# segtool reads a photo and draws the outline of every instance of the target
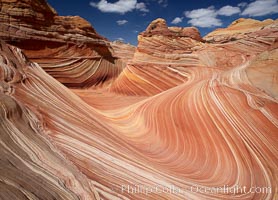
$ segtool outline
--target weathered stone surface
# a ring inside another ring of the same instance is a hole
[[[162,36],[175,37],[173,38],[182,37],[187,37],[191,38],[195,40],[201,41],[202,39],[199,32],[197,28],[193,27],[187,27],[183,28],[179,27],[168,27],[166,21],[163,19],[159,18],[150,23],[151,24],[147,27],[146,31],[142,32],[140,35],[145,36],[143,37],[158,35]]]
[[[89,22],[78,16],[59,16],[53,8],[44,0],[16,0],[12,1],[8,0],[1,0],[0,15],[1,22],[0,31],[0,37],[6,41],[17,42],[28,40],[28,39],[48,42],[77,43],[89,43],[102,45],[106,45],[107,41],[95,32]]]
[[[17,48],[1,44],[0,60],[1,88],[1,145],[1,181],[1,199],[20,198],[27,195],[29,198],[58,199],[143,199],[180,199],[187,197],[194,199],[242,199],[242,193],[200,193],[189,190],[194,186],[205,187],[221,187],[232,184],[244,187],[248,190],[253,187],[271,188],[271,192],[257,193],[244,193],[245,199],[274,199],[277,188],[277,129],[277,100],[257,87],[257,83],[248,81],[248,65],[240,66],[224,71],[211,67],[202,68],[196,67],[188,70],[191,80],[151,97],[126,97],[110,93],[75,91],[86,103],[69,90],[43,71],[38,65],[28,62]],[[190,188],[181,192],[170,193],[166,192],[130,193],[126,188],[136,185],[143,185],[151,188],[157,186],[168,188]],[[200,79],[200,74],[210,69],[205,78]],[[266,58],[272,59],[272,52]],[[132,82],[124,86],[129,88]]]
[[[206,36],[204,41],[200,39],[195,40],[194,37],[182,37],[173,35],[171,30],[183,30],[187,28],[168,28],[165,21],[161,19],[157,19],[150,24],[146,30],[138,36],[138,46],[132,60],[113,84],[110,90],[121,94],[144,95],[150,96],[156,94],[183,83],[189,82],[192,80],[201,80],[216,73],[240,66],[252,60],[259,54],[272,48],[277,43],[278,31],[278,21],[266,20],[262,22],[249,19],[245,20],[241,19],[235,22],[226,29],[220,29]],[[196,28],[188,28],[192,31]],[[129,87],[124,87],[124,85],[129,85]]]
[[[60,19],[59,24],[65,24],[64,19],[60,17],[43,1],[0,1],[5,6],[32,4],[32,8],[19,12],[36,18],[35,28],[25,20],[25,26],[33,30],[27,38],[8,39],[2,35],[5,40],[22,47],[27,56],[18,48],[1,42],[0,47],[0,199],[8,200],[13,199],[137,199],[161,200],[168,199],[194,199],[198,200],[217,199],[249,200],[254,199],[277,199],[278,155],[277,141],[278,135],[277,58],[277,21],[258,22],[241,20],[230,27],[217,31],[203,40],[199,38],[196,28],[186,28],[168,27],[163,19],[155,20],[140,36],[136,53],[132,56],[133,47],[117,43],[110,44],[103,38],[96,39],[92,30],[81,35],[89,25],[79,18],[74,19],[67,33],[60,33],[54,37],[55,42],[42,39],[51,26],[40,25],[38,21],[44,21],[46,16]],[[206,188],[222,188],[227,186],[233,191],[203,192]],[[88,89],[69,89],[60,83],[77,87],[91,87]],[[106,83],[103,88],[92,88],[96,83]],[[254,187],[264,189],[264,192],[249,192]],[[43,32],[33,37],[39,26]],[[17,13],[16,6],[11,8],[12,13]],[[119,63],[124,70],[118,70]],[[246,190],[236,190],[237,186]],[[39,61],[39,65],[30,61]],[[83,38],[90,37],[88,42]]]
[[[31,99],[43,100],[43,96],[33,96],[29,101],[27,96],[23,95],[29,103],[33,106],[36,113],[32,112],[23,102],[21,97],[16,97],[15,93],[19,95],[23,85],[28,86],[30,90],[33,83],[30,76],[34,76],[31,71],[37,69],[38,65],[29,62],[19,49],[5,44],[1,40],[0,45],[0,141],[0,199],[6,200],[11,199],[99,199],[96,191],[89,181],[62,153],[47,137],[48,129],[45,125],[44,116],[40,115],[39,111],[41,106]],[[42,75],[32,78],[37,78],[41,80],[40,76],[44,75],[44,71],[40,69]],[[12,87],[20,86],[16,90]]]
[[[238,40],[239,39],[244,39],[248,33],[253,33],[263,29],[268,28],[272,25],[277,24],[278,22],[277,20],[275,21],[271,19],[263,20],[265,21],[260,21],[252,19],[247,19],[241,18],[237,20],[233,22],[232,22],[230,26],[226,28],[219,28],[205,36],[204,39],[209,42],[217,43],[221,43]]]
[[[136,48],[135,46],[121,42],[122,41],[115,41],[110,43],[112,48],[113,48],[114,56],[121,59],[125,62],[127,62],[133,58]]]
[[[89,87],[96,86],[108,83],[116,77],[121,72],[125,65],[125,62],[118,58],[113,56],[113,50],[108,40],[97,34],[89,22],[78,16],[59,16],[53,8],[47,4],[45,0],[18,0],[11,1],[5,0],[0,3],[0,18],[1,22],[0,27],[0,38],[22,49],[27,56],[31,60],[40,64],[45,71],[67,86],[74,87]]]
[[[271,96],[278,100],[278,67],[277,62],[278,54],[278,50],[276,47],[275,49],[268,51],[264,52],[254,59],[246,69],[246,73],[248,78],[254,86],[269,94]]]

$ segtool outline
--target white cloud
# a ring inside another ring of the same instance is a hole
[[[94,2],[90,2],[90,5],[98,9],[102,12],[111,13],[117,13],[124,14],[127,12],[133,11],[135,9],[143,12],[147,12],[149,11],[144,3],[137,3],[137,0],[119,0],[113,3],[110,3],[106,0],[100,0],[98,3]]]
[[[194,26],[205,28],[213,27],[217,26],[221,26],[222,24],[221,20],[214,17],[208,17],[206,18],[201,19],[199,18],[195,18],[188,21],[188,23],[192,24]]]
[[[239,7],[235,7],[228,5],[226,6],[225,6],[218,10],[217,14],[219,15],[228,16],[229,16],[240,13],[241,11]]]
[[[116,38],[116,41],[119,41],[124,42],[125,41],[124,38],[118,37],[120,38]]]
[[[167,7],[168,5],[168,0],[158,0],[158,3],[163,7]]]
[[[187,18],[191,18],[190,19],[188,22],[194,26],[201,27],[208,27],[221,26],[222,24],[221,20],[217,18],[217,12],[214,7],[215,6],[211,6],[207,8],[203,8],[190,11],[187,11],[184,13]]]
[[[126,20],[119,20],[117,21],[116,21],[118,25],[123,25],[129,22]]]
[[[278,0],[257,0],[249,4],[248,5],[244,11],[243,10],[242,15],[255,16],[261,16],[278,13]]]
[[[183,18],[184,17],[177,17],[170,23],[175,24],[177,24],[182,22]]]
[[[216,10],[214,6],[211,6],[207,8],[202,8],[190,11],[188,11],[184,12],[185,16],[190,19],[188,22],[190,24],[194,26],[205,28],[220,26],[222,25],[222,23],[221,19],[217,18],[220,16],[229,16],[240,13],[241,12],[239,7],[235,7],[228,5],[223,7],[218,10]]]
[[[191,18],[202,18],[208,16],[216,16],[216,11],[214,7],[215,6],[211,6],[207,8],[203,8],[190,11],[186,11],[185,13],[186,17]]]
[[[145,12],[149,12],[149,11],[146,7],[145,3],[141,2],[142,3],[137,3],[135,8],[140,11]]]
[[[236,6],[241,7],[242,7],[242,8],[247,6],[249,4],[246,2],[242,2],[240,3]]]

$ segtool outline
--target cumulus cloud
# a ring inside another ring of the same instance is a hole
[[[254,17],[258,16],[262,16],[271,14],[275,14],[278,13],[278,0],[257,0],[253,2],[249,3],[243,12],[242,11],[242,15],[254,16]]]
[[[102,12],[111,13],[117,13],[124,14],[127,12],[133,11],[135,9],[143,12],[147,12],[149,11],[146,7],[146,6],[143,2],[139,3],[138,4],[137,0],[119,0],[113,3],[110,3],[106,0],[100,0],[98,3],[94,2],[90,2],[90,5],[98,9]]]
[[[202,8],[184,12],[185,16],[190,19],[188,22],[190,24],[194,26],[205,28],[220,26],[222,25],[222,22],[219,16],[232,16],[232,15],[240,13],[241,11],[239,7],[235,7],[228,5],[223,7],[218,10],[213,6],[211,6],[207,8]]]
[[[207,8],[203,8],[190,11],[187,11],[184,13],[187,18],[191,18],[190,19],[188,22],[194,26],[201,27],[208,27],[221,26],[222,24],[221,20],[217,18],[217,12],[214,7],[215,6],[211,6]]]
[[[118,37],[120,38],[116,38],[116,41],[119,41],[124,42],[125,41],[124,38]]]
[[[175,24],[177,24],[182,22],[183,18],[184,17],[177,17],[170,23]]]
[[[142,3],[137,3],[135,8],[139,10],[140,11],[145,12],[149,12],[149,11],[146,7],[145,3],[141,2]]]
[[[240,13],[241,11],[239,7],[235,7],[228,5],[226,6],[225,6],[218,10],[217,14],[219,15],[228,16],[229,16]]]
[[[237,5],[239,7],[245,7],[249,4],[246,2],[242,2]]]
[[[168,5],[168,0],[158,0],[158,3],[163,7],[167,7]]]
[[[119,20],[117,21],[116,21],[118,25],[123,25],[129,22],[126,20]]]

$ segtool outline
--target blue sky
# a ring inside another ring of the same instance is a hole
[[[248,18],[252,18],[261,20],[269,18],[274,19],[278,19],[278,0],[193,0],[47,0],[56,10],[61,15],[78,15],[89,21],[98,33],[112,41],[119,39],[137,46],[137,36],[140,32],[144,31],[150,22],[157,18],[164,18],[167,22],[168,26],[179,26],[184,27],[191,26],[195,26],[201,31],[202,37],[216,28],[224,27],[228,26],[231,22],[241,17]]]

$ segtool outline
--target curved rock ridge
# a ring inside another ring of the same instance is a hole
[[[147,36],[160,35],[171,37],[170,36],[177,38],[175,37],[189,37],[195,40],[201,41],[202,39],[200,34],[197,28],[193,27],[187,27],[183,28],[179,27],[168,27],[166,22],[164,19],[160,18],[158,18],[150,23],[146,30],[147,31],[142,32],[140,35],[147,37]]]
[[[126,63],[133,58],[136,48],[136,47],[130,44],[127,44],[121,41],[114,41],[110,43],[112,48],[114,52],[114,56],[120,58],[126,62]]]
[[[244,64],[255,58],[259,54],[274,47],[278,37],[278,21],[266,20],[262,22],[249,19],[243,20],[242,18],[226,29],[222,29],[206,36],[204,41],[199,39],[195,40],[196,37],[173,35],[170,30],[176,29],[181,30],[186,30],[186,28],[168,28],[165,20],[157,19],[150,24],[145,31],[138,36],[138,46],[133,58],[127,66],[112,85],[110,90],[117,93],[131,95],[151,96],[183,83],[190,82],[190,80],[204,79],[205,77],[209,77],[213,74],[225,71]],[[250,21],[251,25],[243,25],[249,23]],[[192,30],[186,33],[191,34]]]
[[[190,79],[189,75],[190,73],[186,67],[190,67],[201,66],[201,61],[194,52],[204,45],[201,41],[200,32],[195,28],[184,28],[172,27],[168,28],[165,20],[158,18],[160,19],[155,20],[147,27],[146,31],[142,32],[138,37],[138,44],[133,58],[127,66],[112,85],[109,91],[111,91],[123,94],[136,95],[144,95],[148,96],[156,94],[178,85],[186,82]],[[122,86],[126,84],[126,88]]]
[[[278,81],[277,76],[278,50],[278,22],[273,20],[259,21],[240,19],[227,28],[219,30],[202,39],[196,28],[167,27],[165,20],[157,19],[148,26],[147,30],[138,36],[138,46],[133,57],[133,47],[117,43],[111,43],[97,34],[90,24],[78,17],[61,17],[43,0],[0,0],[1,14],[0,34],[9,44],[0,41],[0,199],[47,199],[162,200],[166,199],[181,200],[187,199],[198,200],[271,200],[277,198],[278,190]],[[21,47],[22,51],[11,44]]]
[[[44,70],[64,84],[71,87],[89,87],[97,85],[101,85],[114,79],[122,70],[126,62],[115,55],[108,40],[97,34],[89,22],[78,16],[59,16],[53,8],[44,0],[2,0],[0,6],[0,18],[1,22],[0,27],[0,38],[22,49],[27,56],[31,60],[40,64]]]
[[[76,43],[78,42],[82,44],[83,42],[95,44],[107,45],[108,42],[102,37],[96,33],[96,32],[92,27],[89,22],[78,16],[59,16],[53,8],[44,0],[17,0],[13,1],[9,0],[1,0],[0,16],[1,22],[0,33],[1,38],[7,41],[15,42],[20,41],[24,41],[29,39],[48,42],[63,42],[61,43],[69,42]]]
[[[278,51],[278,41],[275,49],[268,51],[264,52],[254,59],[246,69],[246,73],[248,78],[252,83],[254,85],[272,96],[277,99],[278,99],[278,69],[277,65]],[[263,80],[262,77],[262,73],[263,75]]]
[[[42,117],[36,110],[36,114],[15,98],[10,95],[15,93],[13,86],[19,85],[28,82],[28,76],[25,71],[27,68],[36,67],[33,63],[29,63],[19,49],[6,45],[1,40],[0,47],[0,118],[0,130],[1,134],[0,141],[0,153],[1,157],[0,162],[0,199],[84,199],[99,199],[98,193],[87,178],[52,144],[45,133],[44,124],[42,124]]]
[[[9,146],[10,151],[1,151],[8,165],[2,165],[8,173],[15,168],[14,159],[20,160],[20,166],[27,166],[29,175],[47,179],[42,190],[33,192],[36,185],[35,179],[21,179],[5,173],[5,181],[3,199],[20,195],[39,198],[84,199],[148,199],[152,200],[173,199],[212,199],[239,199],[275,199],[277,193],[278,157],[277,139],[278,127],[278,103],[276,99],[253,85],[248,76],[248,63],[225,71],[212,67],[192,67],[189,81],[150,97],[141,97],[129,103],[117,103],[126,99],[113,94],[101,97],[102,105],[111,107],[93,106],[98,102],[92,102],[91,106],[86,103],[64,86],[47,74],[36,64],[28,62],[19,49],[1,44],[1,72],[1,95],[6,95],[1,101],[4,122],[0,125],[8,128],[2,129],[7,137],[17,136],[15,145]],[[202,191],[206,187],[230,187],[235,192],[220,191],[216,192],[196,192],[196,185]],[[246,191],[254,187],[271,188],[271,192],[246,193],[236,187],[246,187]],[[62,173],[57,175],[57,164],[51,156],[59,157],[61,166],[68,166],[69,174]],[[68,184],[57,184],[58,180],[63,180],[72,177]],[[44,159],[40,161],[40,149],[45,149]],[[200,78],[201,70],[206,71],[206,77]],[[6,137],[0,137],[3,145]],[[174,187],[178,192],[168,191]],[[39,172],[35,166],[42,166]],[[55,180],[50,179],[51,176],[57,176]],[[74,164],[78,170],[71,168]],[[46,169],[44,162],[50,167]],[[43,145],[41,139],[48,145]],[[24,123],[20,129],[20,123]],[[255,63],[263,59],[258,59]]]
[[[261,30],[278,23],[278,20],[267,19],[267,20],[262,21],[251,19],[250,19],[241,18],[231,23],[231,25],[226,28],[220,28],[213,31],[204,37],[204,38],[207,42],[222,43],[244,38],[246,34],[255,32]]]

